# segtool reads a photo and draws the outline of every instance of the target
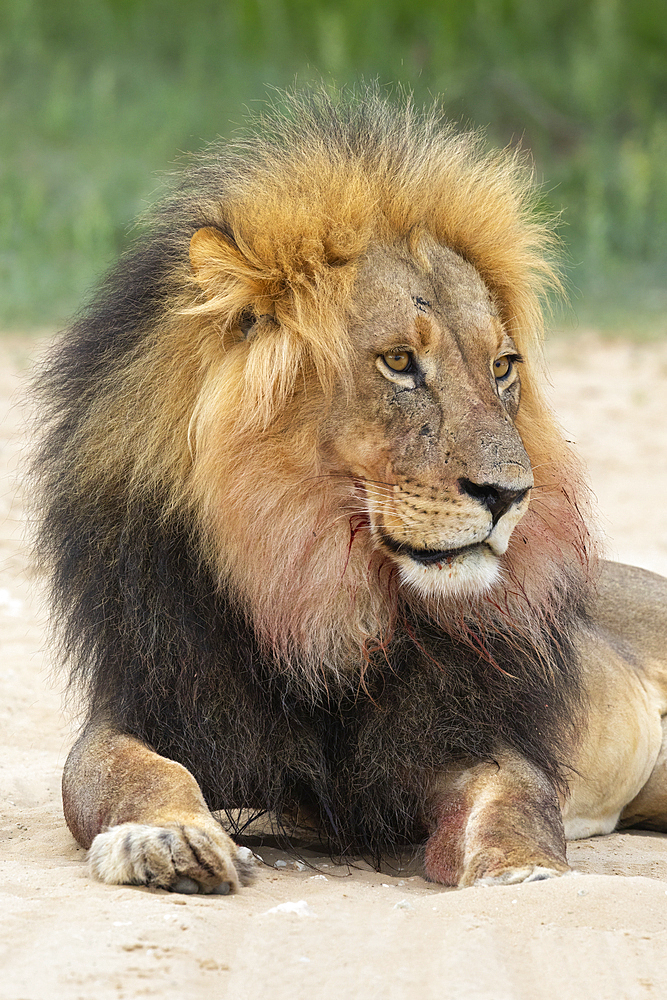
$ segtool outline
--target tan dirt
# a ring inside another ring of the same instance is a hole
[[[37,569],[31,566],[23,539],[24,499],[15,484],[26,439],[21,391],[38,342],[23,337],[0,340],[0,460],[3,475],[0,504],[0,998],[18,1000],[98,1000],[152,997],[168,1000],[259,997],[279,1000],[365,998],[432,1000],[630,1000],[667,997],[667,837],[649,833],[616,834],[570,844],[569,859],[580,875],[514,887],[449,890],[425,882],[416,866],[380,873],[321,862],[318,869],[297,870],[289,856],[268,849],[254,885],[234,897],[190,897],[96,883],[88,876],[84,853],[73,841],[63,822],[59,791],[60,772],[75,726],[62,709],[58,683],[53,681]],[[555,409],[587,460],[613,555],[667,573],[667,345],[609,343],[584,335],[553,340],[549,345]],[[303,902],[301,912],[268,912],[280,904]]]

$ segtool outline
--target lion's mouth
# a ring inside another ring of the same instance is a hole
[[[382,533],[382,543],[395,554],[407,556],[416,562],[424,566],[433,565],[450,565],[457,558],[464,557],[474,551],[478,550],[482,543],[469,544],[456,548],[441,550],[418,548],[403,543],[397,542],[390,536]]]
[[[376,528],[376,536],[385,550],[390,552],[396,561],[402,583],[427,598],[458,596],[472,597],[488,590],[498,578],[500,562],[499,553],[494,550],[492,533],[474,542],[451,548],[426,548],[412,546],[408,543],[398,541],[381,528]]]

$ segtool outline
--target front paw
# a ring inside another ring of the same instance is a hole
[[[471,882],[465,883],[477,886],[508,885],[545,880],[571,874],[571,869],[559,867],[550,867],[536,864],[523,866],[507,868],[495,874],[487,874],[476,878]]]
[[[101,881],[112,884],[142,885],[184,893],[206,893],[227,894],[250,882],[253,863],[251,853],[243,848],[238,848],[222,828],[203,829],[195,825],[175,824],[156,826],[133,823],[123,823],[98,834],[91,845],[88,857],[92,872]]]

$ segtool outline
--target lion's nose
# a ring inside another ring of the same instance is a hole
[[[528,493],[528,489],[518,490],[513,490],[487,483],[480,484],[461,478],[457,484],[460,492],[467,494],[485,506],[491,514],[494,526],[512,505],[520,501]]]

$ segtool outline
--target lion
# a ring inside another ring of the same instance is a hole
[[[538,880],[567,874],[566,841],[631,825],[666,830],[667,582],[643,571],[602,561],[583,471],[544,398],[543,294],[558,283],[552,225],[537,215],[531,169],[516,151],[488,152],[480,135],[456,131],[436,107],[419,112],[408,98],[393,103],[371,88],[355,96],[291,95],[259,117],[236,143],[218,144],[191,165],[47,360],[37,382],[44,429],[36,463],[40,515],[39,560],[50,572],[54,620],[87,716],[62,775],[65,820],[102,882],[225,895],[249,882],[253,860],[232,839],[247,812],[267,815],[288,838],[306,820],[336,855],[372,857],[421,844],[427,878],[453,887]]]

